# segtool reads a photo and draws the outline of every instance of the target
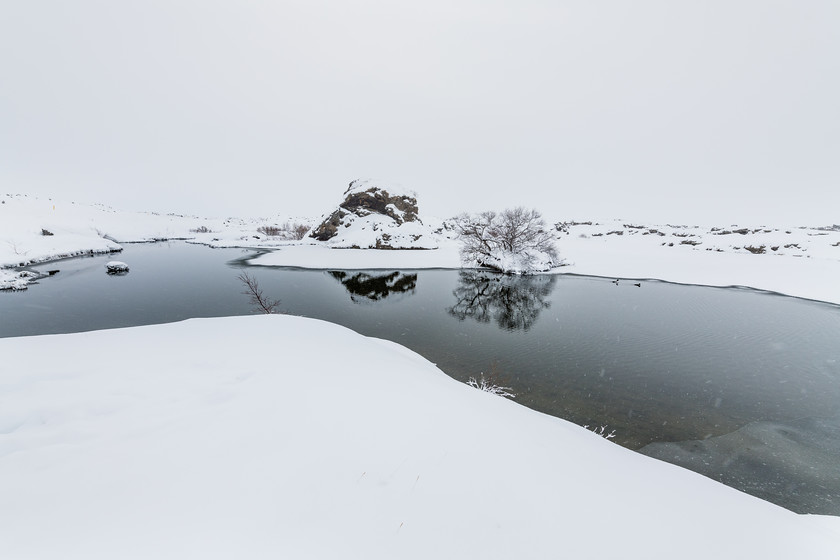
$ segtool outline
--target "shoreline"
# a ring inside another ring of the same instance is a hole
[[[638,260],[649,255],[626,253],[620,259],[590,258],[582,263],[572,261],[548,271],[536,273],[622,280],[640,282],[661,282],[691,286],[749,290],[840,307],[840,291],[822,279],[840,278],[840,261],[800,259],[793,270],[788,266],[793,258],[776,255],[758,256],[727,253],[684,255],[680,262],[652,266]],[[256,251],[257,255],[243,259],[251,266],[294,268],[309,270],[472,270],[460,265],[456,244],[430,250],[390,250],[333,248],[307,243],[287,244],[281,247],[251,246],[246,244],[220,247],[193,238],[174,237],[140,241],[119,241],[123,244],[158,243],[177,241],[213,248],[233,248]],[[65,260],[121,253],[123,247],[103,249],[82,249],[37,260],[22,266],[6,266],[0,269],[0,291],[25,291],[29,284],[45,276],[31,273],[31,268]],[[703,261],[709,257],[728,260],[740,266],[729,267],[724,275],[706,267]],[[575,254],[585,253],[578,248]]]
[[[564,265],[547,273],[644,280],[656,280],[680,284],[719,287],[745,287],[840,306],[840,226],[816,227],[769,227],[648,225],[620,220],[597,222],[548,220],[555,232],[556,244]],[[265,235],[266,224],[285,223],[290,217],[239,219],[212,219],[170,214],[120,212],[103,206],[84,206],[34,198],[6,195],[0,209],[0,289],[23,290],[32,278],[19,271],[78,254],[119,252],[124,244],[178,240],[215,248],[239,248],[261,252],[248,263],[260,266],[282,266],[312,269],[391,269],[463,269],[454,232],[438,219],[426,218],[426,222],[443,224],[429,239],[421,240],[424,247],[432,241],[437,249],[415,248],[386,250],[342,248],[335,250],[327,243]]]

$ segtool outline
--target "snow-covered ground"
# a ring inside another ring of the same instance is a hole
[[[658,226],[642,227],[622,222],[609,222],[596,225],[571,225],[558,242],[561,255],[569,260],[571,266],[560,268],[561,271],[587,275],[635,279],[656,279],[679,283],[715,286],[743,286],[805,298],[840,304],[840,228],[739,226],[708,227]]]
[[[840,553],[840,518],[798,515],[674,466],[626,450],[584,429],[454,381],[418,355],[394,343],[367,338],[337,325],[297,317],[263,316],[192,320],[171,324],[75,334],[0,339],[4,368],[0,380],[0,535],[4,559],[107,558],[629,558],[836,559]]]
[[[597,223],[564,222],[557,233],[559,253],[565,264],[554,272],[631,279],[650,279],[715,286],[742,286],[840,304],[840,227],[748,225],[712,225],[708,226],[652,225],[618,221]],[[316,220],[284,216],[256,219],[208,219],[185,216],[119,212],[106,207],[92,207],[12,195],[0,195],[0,267],[27,264],[85,253],[119,250],[119,243],[181,238],[215,247],[248,247],[273,250],[252,260],[254,265],[357,269],[460,268],[459,245],[452,231],[444,228],[442,221],[423,217],[439,232],[434,242],[439,249],[423,250],[430,242],[427,234],[418,250],[373,251],[362,249],[337,249],[307,238],[299,242],[265,234],[260,228],[295,223],[314,225]],[[0,288],[24,288],[29,280],[16,271],[0,269]],[[375,229],[356,222],[353,229],[353,244],[374,243]],[[542,210],[551,223],[558,221],[549,208]],[[43,235],[43,229],[55,235]]]
[[[89,206],[69,202],[0,193],[0,289],[25,289],[30,279],[9,268],[86,254],[121,251],[121,244],[171,239],[186,239],[213,246],[275,247],[283,243],[282,237],[267,235],[259,228],[280,227],[302,220],[286,216],[248,219],[228,218],[209,219],[180,215],[118,211],[106,206]]]

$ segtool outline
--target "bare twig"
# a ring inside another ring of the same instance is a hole
[[[15,240],[11,240],[7,241],[7,243],[12,249],[15,254],[19,256],[26,256],[30,250],[22,251],[19,249]]]
[[[590,430],[589,429],[589,425],[584,425],[583,428],[588,430],[608,440],[614,438],[616,430],[614,428],[611,432],[606,432],[607,427],[606,425],[598,427],[597,426]]]
[[[502,386],[498,379],[498,363],[495,361],[491,363],[490,370],[487,376],[482,372],[479,378],[470,377],[466,384],[471,387],[500,396],[512,399],[516,397],[511,388],[506,386]]]
[[[246,289],[242,293],[249,296],[251,304],[259,311],[268,314],[275,313],[276,307],[280,304],[280,300],[274,300],[265,296],[256,278],[250,275],[245,271],[236,277],[245,285]]]

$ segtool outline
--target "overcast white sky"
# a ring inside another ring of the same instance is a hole
[[[218,215],[321,214],[335,204],[349,181],[359,177],[381,178],[417,190],[422,213],[439,216],[516,205],[536,206],[551,218],[618,218],[689,223],[840,224],[840,1],[650,1],[426,0],[422,1],[86,0],[0,1],[0,190],[107,204],[124,209]]]

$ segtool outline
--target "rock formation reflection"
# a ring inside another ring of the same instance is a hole
[[[337,280],[350,292],[352,301],[359,303],[365,300],[376,301],[382,300],[392,294],[406,294],[413,293],[416,288],[417,274],[408,274],[397,271],[380,273],[363,272],[329,271],[330,275]]]
[[[479,322],[494,322],[501,328],[508,330],[527,330],[536,323],[541,311],[550,307],[550,302],[546,300],[553,290],[557,277],[553,275],[519,276],[502,275],[483,271],[461,271],[459,281],[459,285],[453,292],[457,302],[447,311],[460,320],[471,318]]]

